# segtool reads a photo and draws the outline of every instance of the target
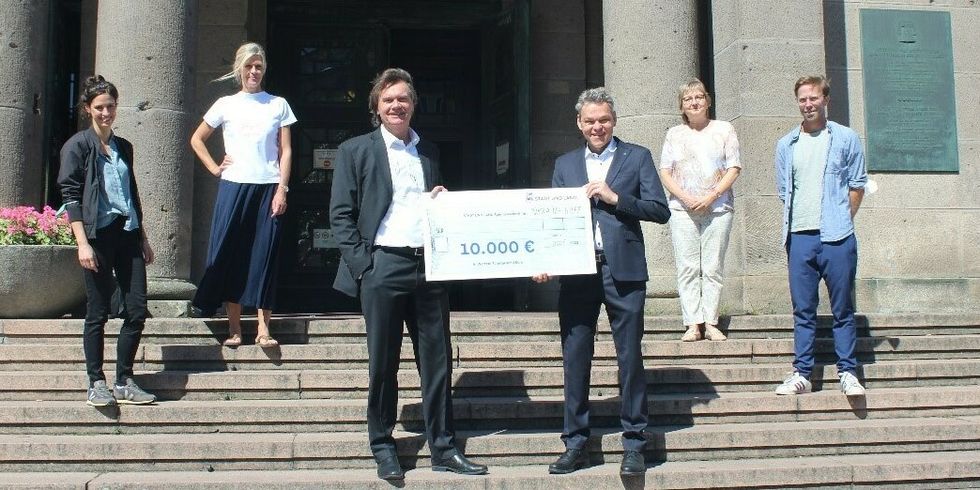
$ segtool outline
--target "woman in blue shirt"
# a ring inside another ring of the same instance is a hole
[[[154,402],[157,397],[142,390],[133,380],[133,366],[147,314],[146,290],[146,264],[152,263],[154,255],[144,232],[141,206],[133,170],[133,148],[130,142],[114,134],[112,128],[116,115],[118,92],[115,86],[100,76],[88,77],[81,88],[79,110],[83,118],[91,119],[91,126],[75,134],[63,146],[58,180],[73,232],[78,244],[78,256],[83,272],[87,295],[87,303],[83,340],[89,384],[87,404],[102,407],[117,404],[146,404]],[[117,283],[126,309],[117,342],[116,374],[115,383],[110,391],[103,372],[104,332],[110,308],[110,302]]]

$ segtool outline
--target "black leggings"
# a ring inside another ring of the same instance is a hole
[[[122,384],[133,375],[133,366],[147,314],[146,285],[146,267],[142,252],[139,229],[131,231],[124,231],[125,218],[118,218],[111,224],[96,231],[97,238],[89,241],[95,252],[98,262],[98,273],[83,268],[87,297],[87,309],[84,327],[83,342],[87,372],[90,384],[98,380],[106,380],[103,372],[105,323],[108,319],[111,301],[117,282],[121,292],[121,300],[125,307],[122,326],[117,340],[116,383]]]

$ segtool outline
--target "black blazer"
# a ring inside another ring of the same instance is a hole
[[[94,129],[90,128],[75,133],[61,148],[58,182],[70,221],[82,221],[87,239],[96,239],[96,227],[100,189],[102,184],[102,175],[97,161],[101,148],[101,143]],[[133,145],[124,138],[112,134],[122,160],[129,169],[130,190],[141,229],[144,223],[141,202],[135,179]]]
[[[358,296],[361,275],[372,266],[372,250],[376,233],[391,203],[393,193],[391,175],[385,144],[380,129],[349,139],[340,145],[333,175],[330,205],[330,220],[332,232],[341,252],[341,260],[334,283],[334,288],[350,296]],[[420,140],[417,147],[423,170],[426,190],[441,184],[437,146],[425,140]]]
[[[623,281],[648,281],[644,242],[640,224],[640,220],[666,223],[670,217],[667,201],[650,151],[644,147],[624,142],[615,137],[617,147],[614,157],[607,174],[606,183],[619,197],[618,205],[614,206],[607,204],[596,198],[592,199],[593,228],[598,221],[602,234],[604,251],[613,279]],[[582,146],[556,159],[552,187],[581,187],[588,183],[585,161],[585,147]]]

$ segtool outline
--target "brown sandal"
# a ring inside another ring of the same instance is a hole
[[[223,343],[224,346],[229,347],[239,347],[242,343],[242,339],[241,334],[236,333],[229,336]]]
[[[270,336],[266,335],[261,335],[255,338],[255,344],[263,348],[267,348],[274,347],[279,345],[278,341]]]

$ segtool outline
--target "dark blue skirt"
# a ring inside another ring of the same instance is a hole
[[[281,233],[279,217],[271,217],[271,205],[278,184],[244,184],[220,180],[213,215],[206,268],[192,303],[205,312],[212,312],[224,302],[238,303],[244,306],[273,310],[275,305],[275,291],[278,268],[278,253]]]

